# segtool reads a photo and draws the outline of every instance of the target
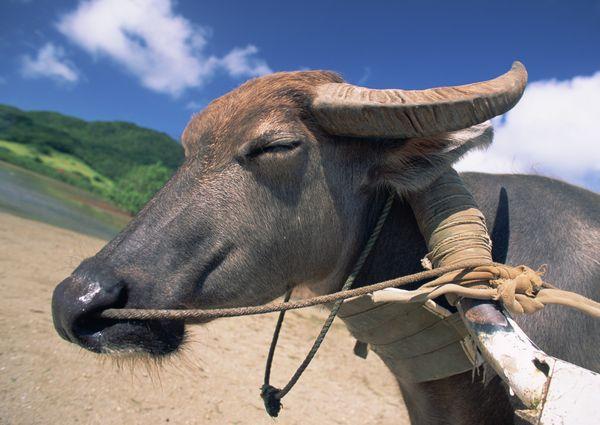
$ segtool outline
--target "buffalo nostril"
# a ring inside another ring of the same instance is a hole
[[[119,308],[125,306],[127,302],[127,293],[125,285],[122,281],[110,280],[100,283],[98,278],[93,279],[85,275],[83,277],[77,276],[72,276],[66,279],[57,286],[54,292],[52,302],[53,319],[56,329],[60,336],[71,342],[79,343],[94,351],[98,351],[99,343],[98,339],[101,335],[101,331],[115,322],[99,318],[99,313],[108,308]]]
[[[116,320],[106,319],[100,317],[100,313],[105,310],[111,308],[123,308],[127,302],[127,298],[126,291],[121,290],[118,295],[112,303],[99,305],[82,314],[77,317],[73,324],[73,330],[78,337],[94,335],[117,322]]]
[[[81,297],[80,300],[84,299],[88,301],[87,308],[78,315],[75,319],[72,326],[75,335],[80,339],[96,335],[104,329],[116,323],[115,320],[104,319],[100,317],[100,313],[105,310],[111,308],[123,308],[127,303],[127,293],[124,285],[110,287],[108,290],[95,288],[87,294]]]

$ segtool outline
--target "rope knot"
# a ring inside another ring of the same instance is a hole
[[[261,397],[263,400],[265,408],[268,414],[272,417],[277,417],[282,407],[280,393],[280,389],[279,389],[267,384],[266,384],[261,387]]]
[[[540,301],[536,300],[537,295],[544,286],[544,283],[541,277],[545,272],[545,267],[541,267],[537,272],[526,266],[522,265],[517,267],[512,267],[506,266],[498,267],[497,275],[498,277],[489,281],[490,285],[498,291],[493,299],[501,302],[510,313],[514,315],[529,314],[540,310],[545,306]]]

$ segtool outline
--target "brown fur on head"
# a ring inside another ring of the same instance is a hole
[[[257,78],[248,81],[232,91],[213,101],[202,111],[194,115],[183,132],[182,141],[186,156],[192,156],[197,154],[200,147],[203,143],[223,144],[222,149],[226,149],[239,131],[240,124],[239,120],[240,116],[245,116],[244,121],[249,122],[260,116],[266,119],[273,116],[273,112],[287,111],[306,117],[315,88],[322,84],[344,81],[338,74],[328,71],[301,71],[299,72],[280,72]]]

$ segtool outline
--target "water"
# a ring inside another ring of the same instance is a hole
[[[110,239],[129,221],[130,217],[111,206],[100,198],[85,191],[52,179],[25,170],[0,161],[0,211],[13,214],[104,239]]]

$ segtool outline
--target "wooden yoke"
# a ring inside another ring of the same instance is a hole
[[[486,361],[498,374],[525,406],[524,410],[516,410],[518,415],[533,424],[578,424],[591,423],[600,417],[600,407],[595,398],[600,391],[600,375],[547,355],[535,347],[525,334],[503,309],[491,301],[453,298],[450,302],[457,306],[466,327]],[[429,252],[423,262],[426,268],[435,268],[473,259],[492,262],[491,245],[483,214],[478,210],[474,199],[456,172],[452,169],[445,173],[426,190],[413,195],[408,199],[413,209],[418,224],[427,244]]]

